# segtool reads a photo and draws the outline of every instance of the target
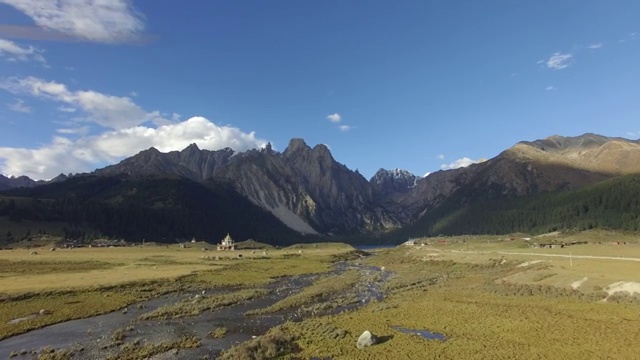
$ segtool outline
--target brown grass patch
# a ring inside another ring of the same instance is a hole
[[[178,318],[189,316],[196,316],[205,311],[211,311],[254,299],[268,294],[269,290],[259,289],[246,289],[218,296],[202,297],[188,299],[179,303],[163,306],[151,312],[143,314],[139,320],[159,319]]]
[[[356,311],[318,319],[307,319],[298,323],[288,323],[282,328],[285,333],[300,335],[296,342],[300,349],[296,356],[303,358],[364,359],[424,358],[427,353],[430,357],[460,359],[511,358],[560,358],[567,359],[598,358],[634,358],[640,350],[640,345],[635,339],[640,321],[639,305],[607,303],[602,303],[598,295],[544,285],[501,284],[494,281],[517,271],[510,265],[496,265],[486,260],[484,264],[426,261],[412,255],[415,250],[397,249],[366,260],[394,271],[394,277],[387,288],[389,295],[384,301],[372,303]],[[355,340],[366,329],[377,335],[394,335],[390,341],[363,350],[355,348]],[[393,330],[393,326],[443,333],[447,338],[446,342],[432,341]],[[320,336],[312,331],[322,323],[331,323],[335,328],[345,330],[349,335],[343,338]],[[423,284],[420,279],[438,278],[434,284]]]
[[[295,350],[295,336],[283,332],[280,328],[276,327],[268,332],[268,333],[236,346],[226,351],[220,356],[219,360],[264,360],[275,359],[285,355],[289,354]]]
[[[322,277],[309,286],[305,288],[300,292],[287,297],[266,308],[257,309],[247,312],[247,315],[254,315],[271,313],[294,307],[299,307],[307,304],[320,302],[321,299],[325,299],[337,293],[353,287],[358,281],[360,276],[357,271],[349,271],[337,276],[330,276]]]
[[[138,342],[129,343],[124,345],[117,354],[107,357],[107,360],[139,360],[148,359],[156,355],[162,354],[172,350],[189,349],[200,347],[201,345],[200,339],[190,336],[186,336],[175,341],[168,341],[157,344],[153,344],[149,343],[142,345]]]

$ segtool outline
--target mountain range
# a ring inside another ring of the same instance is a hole
[[[389,170],[381,169],[369,180],[335,160],[326,145],[309,146],[301,139],[292,139],[283,152],[274,151],[270,145],[262,149],[237,153],[228,148],[216,151],[202,150],[193,144],[182,150],[163,153],[152,147],[116,164],[84,174],[62,175],[48,182],[34,181],[25,177],[14,178],[0,177],[0,190],[4,190],[5,199],[0,201],[0,215],[35,221],[67,223],[79,233],[91,232],[137,240],[144,238],[165,241],[196,236],[216,242],[225,232],[237,233],[239,237],[267,238],[274,243],[292,241],[303,236],[312,237],[378,238],[395,241],[422,234],[477,232],[501,232],[508,230],[546,230],[545,226],[495,226],[490,229],[476,226],[476,230],[442,225],[444,220],[454,223],[469,214],[469,210],[498,202],[506,211],[526,205],[512,201],[573,192],[605,183],[611,179],[640,173],[640,145],[638,141],[590,134],[574,137],[552,136],[542,140],[520,142],[491,159],[459,169],[439,171],[422,178],[402,169]],[[110,214],[131,214],[134,208],[139,223],[101,218],[98,210]],[[163,221],[162,232],[152,224]],[[37,206],[25,199],[39,199]],[[634,182],[626,181],[624,186],[633,186]],[[600,185],[597,191],[610,191]],[[504,208],[511,200],[511,209]]]

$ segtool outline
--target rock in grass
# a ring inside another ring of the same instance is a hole
[[[374,345],[377,343],[377,337],[370,332],[370,331],[367,330],[362,333],[362,335],[358,338],[357,343],[357,348],[360,348],[359,349]]]

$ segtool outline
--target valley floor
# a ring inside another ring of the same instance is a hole
[[[280,250],[248,250],[227,253],[170,247],[59,250],[31,256],[27,250],[0,251],[0,339],[0,352],[18,356],[32,353],[63,358],[82,358],[91,353],[131,359],[158,358],[189,358],[260,359],[279,358],[302,359],[524,359],[635,358],[640,351],[640,300],[640,246],[636,237],[606,232],[592,232],[525,239],[517,237],[467,237],[422,239],[415,245],[373,251],[373,255],[364,257],[346,245],[308,245]],[[14,349],[19,334],[72,319],[100,315],[126,322],[123,326],[101,335],[103,349],[56,346],[53,337],[47,345],[46,336],[29,348],[29,341]],[[378,336],[380,343],[363,349],[356,348],[356,341],[365,329]],[[147,323],[172,327],[165,337],[149,336]],[[231,314],[236,317],[241,329],[223,321],[207,321],[210,331],[197,319],[220,319]],[[538,244],[559,244],[585,240],[590,244],[541,249]],[[431,340],[417,335],[422,330],[443,336],[445,340]],[[207,349],[227,349],[221,354]]]

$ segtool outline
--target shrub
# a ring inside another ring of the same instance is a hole
[[[538,282],[543,280],[554,276],[558,274],[555,273],[539,273],[535,275],[533,279],[534,282]]]
[[[226,336],[227,330],[225,327],[218,327],[209,333],[209,334],[211,337],[216,339],[225,337]]]
[[[279,328],[274,328],[266,334],[236,346],[224,352],[220,358],[222,360],[267,360],[276,358],[291,353],[294,349],[294,345],[295,337],[285,333]]]

